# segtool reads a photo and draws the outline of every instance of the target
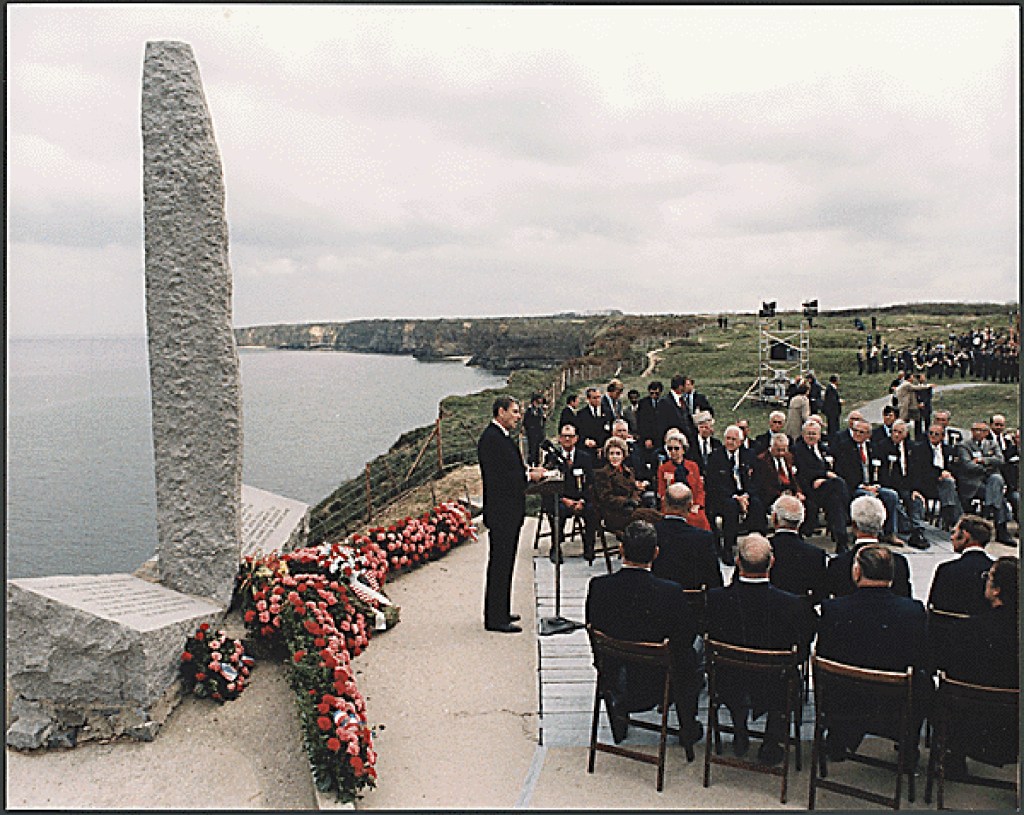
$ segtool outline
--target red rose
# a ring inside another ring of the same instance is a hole
[[[332,722],[330,718],[326,716],[320,716],[317,720],[318,727],[323,731],[327,731],[332,729]]]
[[[256,617],[256,612],[253,610],[249,610],[245,612],[244,619],[246,623],[250,623],[254,621]]]
[[[306,651],[302,650],[297,650],[293,655],[293,659],[295,663],[299,663],[306,655]]]
[[[210,626],[209,623],[204,622],[199,626],[200,630],[204,632],[208,630],[209,630]]]
[[[327,740],[327,748],[333,752],[339,752],[341,748],[341,742],[336,737],[332,737]]]
[[[182,653],[181,658],[181,662],[188,662],[193,659],[192,654],[187,651]]]
[[[198,672],[195,676],[195,680],[199,682],[201,682],[206,679],[206,674],[202,672]]]
[[[356,776],[359,777],[364,774],[364,767],[363,760],[358,756],[351,756],[350,763]]]
[[[201,630],[196,632],[195,637],[196,641],[203,641],[205,640],[205,636],[204,632]]]

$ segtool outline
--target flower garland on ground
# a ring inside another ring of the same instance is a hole
[[[181,656],[181,670],[185,691],[194,693],[197,697],[209,697],[222,703],[238,698],[246,686],[254,659],[246,655],[243,643],[238,640],[229,639],[223,629],[211,634],[209,623],[203,622],[192,637],[188,638],[185,649]]]
[[[399,620],[399,611],[380,590],[390,575],[408,571],[442,555],[460,543],[476,537],[469,515],[455,503],[443,503],[418,518],[406,518],[387,527],[375,528],[347,540],[300,549],[284,555],[274,554],[258,559],[246,558],[239,576],[239,592],[244,621],[254,636],[272,645],[284,645],[291,655],[290,681],[296,693],[307,751],[317,786],[322,791],[334,791],[341,802],[353,802],[364,788],[375,786],[376,758],[364,700],[354,681],[351,658],[362,653],[374,631],[393,627]]]

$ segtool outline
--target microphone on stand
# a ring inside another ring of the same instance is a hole
[[[564,467],[567,462],[563,450],[559,446],[554,444],[548,439],[544,439],[540,445],[540,449],[544,451],[554,458],[558,465]]]

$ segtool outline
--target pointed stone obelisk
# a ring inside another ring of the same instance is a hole
[[[240,560],[242,441],[242,413],[238,357],[232,329],[232,280],[228,260],[228,236],[222,166],[197,65],[190,46],[180,41],[147,42],[143,70],[141,113],[143,144],[146,308],[157,501],[159,573],[163,585],[181,592],[206,597],[226,606],[230,599]]]

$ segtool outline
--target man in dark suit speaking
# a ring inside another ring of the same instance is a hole
[[[488,529],[489,554],[486,575],[484,625],[487,630],[514,633],[523,630],[516,623],[519,617],[511,613],[511,585],[520,532],[525,517],[525,492],[527,480],[539,481],[545,471],[541,468],[526,468],[518,447],[509,435],[521,419],[520,403],[512,397],[502,396],[496,399],[492,408],[493,420],[482,433],[477,446],[479,463],[483,481],[483,520]]]

